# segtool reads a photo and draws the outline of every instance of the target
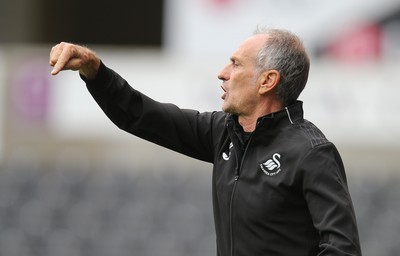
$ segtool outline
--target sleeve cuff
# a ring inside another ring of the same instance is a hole
[[[105,66],[105,65],[102,61],[101,63],[98,72],[95,78],[93,79],[88,79],[80,74],[81,79],[85,82],[88,87],[96,86],[97,87],[107,87],[107,85],[109,85],[112,78],[111,70]]]

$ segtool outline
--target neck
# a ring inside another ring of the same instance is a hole
[[[249,115],[239,115],[238,117],[238,121],[239,123],[242,127],[245,132],[252,132],[255,130],[257,123],[258,118],[283,109],[283,105],[279,103],[274,103],[276,104],[271,104],[267,105],[262,108],[259,108],[259,111],[255,111]]]
[[[245,132],[252,132],[254,131],[256,127],[256,123],[258,118],[252,119],[254,118],[250,118],[239,116],[238,119],[239,124],[240,124]]]

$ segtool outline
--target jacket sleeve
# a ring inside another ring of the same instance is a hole
[[[340,156],[335,146],[331,142],[312,148],[303,161],[303,169],[304,173],[303,182],[303,192],[308,205],[314,226],[317,230],[320,238],[318,256],[360,256],[361,252],[355,214],[348,189],[344,167]]]
[[[103,111],[113,123],[123,130],[146,140],[194,158],[212,163],[213,158],[212,133],[212,126],[214,114],[210,112],[204,113],[200,113],[194,110],[181,109],[172,104],[162,103],[156,101],[146,96],[133,88],[118,74],[101,63],[97,77],[93,80],[87,80],[83,77],[89,91]]]

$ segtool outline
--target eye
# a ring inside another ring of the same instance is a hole
[[[236,67],[237,66],[239,66],[239,64],[237,60],[232,58],[231,61],[232,65]]]

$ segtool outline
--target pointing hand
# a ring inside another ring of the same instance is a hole
[[[51,49],[50,55],[50,59],[49,64],[54,68],[51,72],[52,75],[57,75],[60,71],[65,70],[77,70],[82,75],[88,79],[94,79],[96,76],[101,62],[99,58],[93,51],[85,47],[68,43],[63,42],[56,45]]]

